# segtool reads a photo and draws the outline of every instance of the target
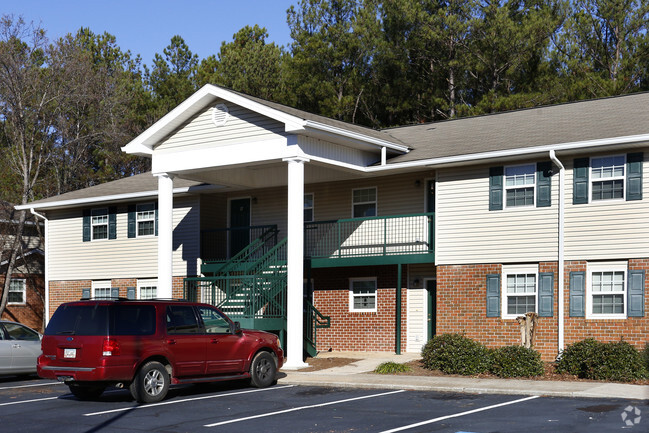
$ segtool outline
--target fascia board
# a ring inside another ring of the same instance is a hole
[[[14,207],[18,210],[41,209],[45,210],[54,208],[73,207],[92,204],[119,201],[125,201],[143,198],[154,197],[158,195],[158,190],[151,190],[132,193],[118,194],[85,198],[56,201],[44,203],[37,205],[32,204],[20,205]],[[176,188],[172,189],[174,195],[192,192],[222,189],[222,187],[214,185],[199,186]]]
[[[363,170],[369,173],[400,169],[423,167],[430,167],[448,165],[461,165],[465,163],[474,163],[485,160],[509,157],[515,157],[541,153],[546,153],[553,149],[556,152],[563,151],[576,150],[595,147],[604,147],[613,145],[637,143],[638,142],[649,141],[649,134],[637,135],[576,142],[564,143],[532,147],[479,153],[446,157],[425,159],[400,163],[387,164],[384,166],[375,166],[367,167]]]

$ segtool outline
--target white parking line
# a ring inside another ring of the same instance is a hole
[[[440,417],[424,421],[417,423],[404,426],[381,432],[382,433],[392,433],[410,429],[437,422],[452,418],[460,417],[466,415],[488,410],[504,406],[515,404],[534,399],[539,398],[539,396],[532,396],[516,400],[493,405],[485,407]]]
[[[20,404],[27,403],[44,401],[49,400],[57,399],[60,397],[56,396],[58,397],[53,397],[37,399],[29,400],[17,401],[4,403],[0,403],[0,406],[6,406]]]
[[[213,427],[233,423],[245,421],[264,417],[268,417],[281,414],[303,410],[338,404],[354,401],[384,396],[404,392],[406,390],[397,390],[383,393],[340,400],[330,402],[304,406],[273,412],[241,418],[210,424],[204,425],[204,427]]]
[[[63,385],[62,383],[58,382],[48,382],[46,383],[33,384],[27,385],[23,385],[7,387],[0,387],[0,390],[17,389],[21,388],[34,387],[42,386],[57,385]]]
[[[217,398],[264,391],[284,389],[293,387],[295,385],[286,385],[282,386],[276,386],[267,388],[250,390],[238,392],[234,392],[225,394],[221,394],[192,398],[162,402],[137,406],[132,406],[124,408],[116,409],[84,414],[84,416],[92,416],[138,409],[146,409],[161,406],[194,401]]]

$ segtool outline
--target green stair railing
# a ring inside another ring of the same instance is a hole
[[[305,300],[304,302],[305,318],[305,324],[304,322],[305,330],[304,334],[305,344],[305,349],[309,356],[313,357],[317,355],[317,329],[330,328],[331,324],[330,317],[322,315],[309,301]]]

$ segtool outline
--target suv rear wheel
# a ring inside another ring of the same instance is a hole
[[[130,392],[135,400],[140,403],[152,403],[160,401],[166,396],[170,385],[170,380],[169,375],[164,365],[155,361],[151,361],[142,366],[137,373],[129,387]]]
[[[263,388],[272,385],[275,381],[277,368],[276,365],[275,360],[271,354],[267,352],[259,352],[253,359],[250,369],[250,374],[251,378],[250,381],[252,385],[258,388]]]
[[[96,385],[80,384],[76,383],[74,384],[69,384],[68,386],[72,394],[76,397],[81,400],[92,400],[98,398],[105,390],[106,386],[102,385]]]

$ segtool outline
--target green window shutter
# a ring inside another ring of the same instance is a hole
[[[91,295],[91,289],[89,288],[84,288],[86,289],[82,289],[82,294],[81,299],[90,299]]]
[[[551,207],[551,201],[552,163],[550,161],[537,163],[537,166],[536,207]]]
[[[116,239],[117,237],[116,222],[116,218],[117,208],[115,207],[109,207],[108,212],[109,212],[108,219],[108,238],[111,239]]]
[[[486,278],[486,317],[500,317],[500,274],[488,274]]]
[[[580,158],[574,159],[573,172],[573,204],[584,204],[589,202],[589,158]]]
[[[128,219],[127,217],[128,223],[128,238],[135,238],[136,236],[136,205],[128,205]]]
[[[539,307],[538,311],[539,317],[553,317],[553,305],[554,283],[554,272],[546,272],[544,273],[539,273]]]
[[[82,232],[83,242],[89,242],[91,239],[91,211],[88,209],[84,210],[83,211],[83,228]]]
[[[489,209],[490,211],[503,209],[503,198],[504,190],[503,186],[504,178],[504,171],[502,166],[497,167],[491,167],[489,171]]]
[[[154,226],[155,236],[158,236],[158,202],[156,202],[155,205],[155,221]]]
[[[636,200],[642,200],[643,165],[643,153],[629,153],[627,156],[627,165],[626,163],[627,174],[626,178],[627,184],[626,199],[627,201]]]
[[[585,317],[585,281],[586,273],[582,271],[577,272],[570,272],[570,281],[569,298],[570,296],[569,309],[570,317]]]
[[[128,287],[127,290],[127,299],[132,299],[130,300],[136,299],[136,288],[134,287]]]
[[[644,317],[645,289],[645,270],[628,270],[628,298],[627,317]]]
[[[115,299],[119,298],[119,288],[111,288],[111,297]]]

